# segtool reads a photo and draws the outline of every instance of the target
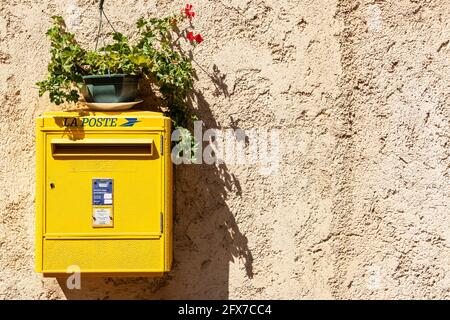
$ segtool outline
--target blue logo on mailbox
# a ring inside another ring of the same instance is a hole
[[[133,125],[139,122],[137,118],[124,118],[128,121],[120,126],[123,127],[130,127],[135,126]]]

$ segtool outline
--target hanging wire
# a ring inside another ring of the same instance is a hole
[[[105,0],[100,0],[99,5],[99,24],[97,36],[96,35],[95,51],[97,51],[99,41],[102,30],[103,24],[103,15],[114,33],[118,33],[117,32],[111,23],[109,19],[104,11],[103,6]],[[103,36],[102,39],[103,47],[105,47],[105,40]],[[111,73],[109,67],[108,68],[108,75],[109,77]]]
[[[97,50],[100,37],[103,25],[103,19],[102,21],[103,15],[114,33],[118,33],[117,32],[113,26],[109,19],[104,11],[103,6],[105,0],[100,0],[99,7],[99,23],[98,32],[96,38],[95,50]]]
[[[102,27],[102,19],[103,13],[102,15],[103,10],[101,8],[100,10],[99,23],[98,30],[96,38],[95,51],[97,50],[98,46],[98,44],[99,40]]]
[[[117,32],[111,23],[109,19],[104,11],[102,11],[104,16],[106,19],[108,23],[112,29],[115,33]]]

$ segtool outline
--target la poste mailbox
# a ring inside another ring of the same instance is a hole
[[[37,119],[36,157],[37,161],[36,200],[36,249],[35,270],[49,276],[67,273],[70,268],[78,267],[82,274],[136,275],[141,274],[157,275],[169,271],[172,263],[172,165],[170,159],[170,119],[157,112],[129,111],[125,112],[50,112]]]

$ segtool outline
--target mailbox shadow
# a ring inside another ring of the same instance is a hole
[[[174,168],[174,263],[172,271],[161,278],[129,277],[105,277],[101,278],[87,277],[81,279],[81,289],[67,289],[66,278],[59,278],[58,281],[67,299],[229,299],[230,263],[238,263],[246,277],[253,278],[252,259],[246,236],[241,233],[236,222],[237,212],[233,212],[227,203],[229,196],[239,197],[242,192],[239,181],[228,169],[226,165],[191,164],[193,165],[179,165]],[[215,120],[209,104],[201,92],[195,92],[196,114],[205,122],[205,128],[221,128],[220,124]],[[225,76],[209,75],[218,93],[228,94],[227,86],[224,82]],[[219,72],[215,66],[214,73]]]

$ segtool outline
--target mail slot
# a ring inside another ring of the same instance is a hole
[[[124,112],[50,112],[37,119],[36,150],[36,239],[35,270],[47,276],[56,276],[70,272],[75,268],[83,274],[98,275],[160,275],[171,270],[172,261],[172,165],[170,159],[170,119],[157,112],[128,111]],[[105,126],[89,125],[91,123],[105,123]]]
[[[88,156],[96,157],[105,156],[126,156],[130,157],[137,156],[150,157],[152,154],[152,149],[153,139],[84,139],[80,141],[73,141],[69,139],[54,139],[51,141],[52,145],[52,153],[54,157],[73,156],[81,156],[79,157]]]

